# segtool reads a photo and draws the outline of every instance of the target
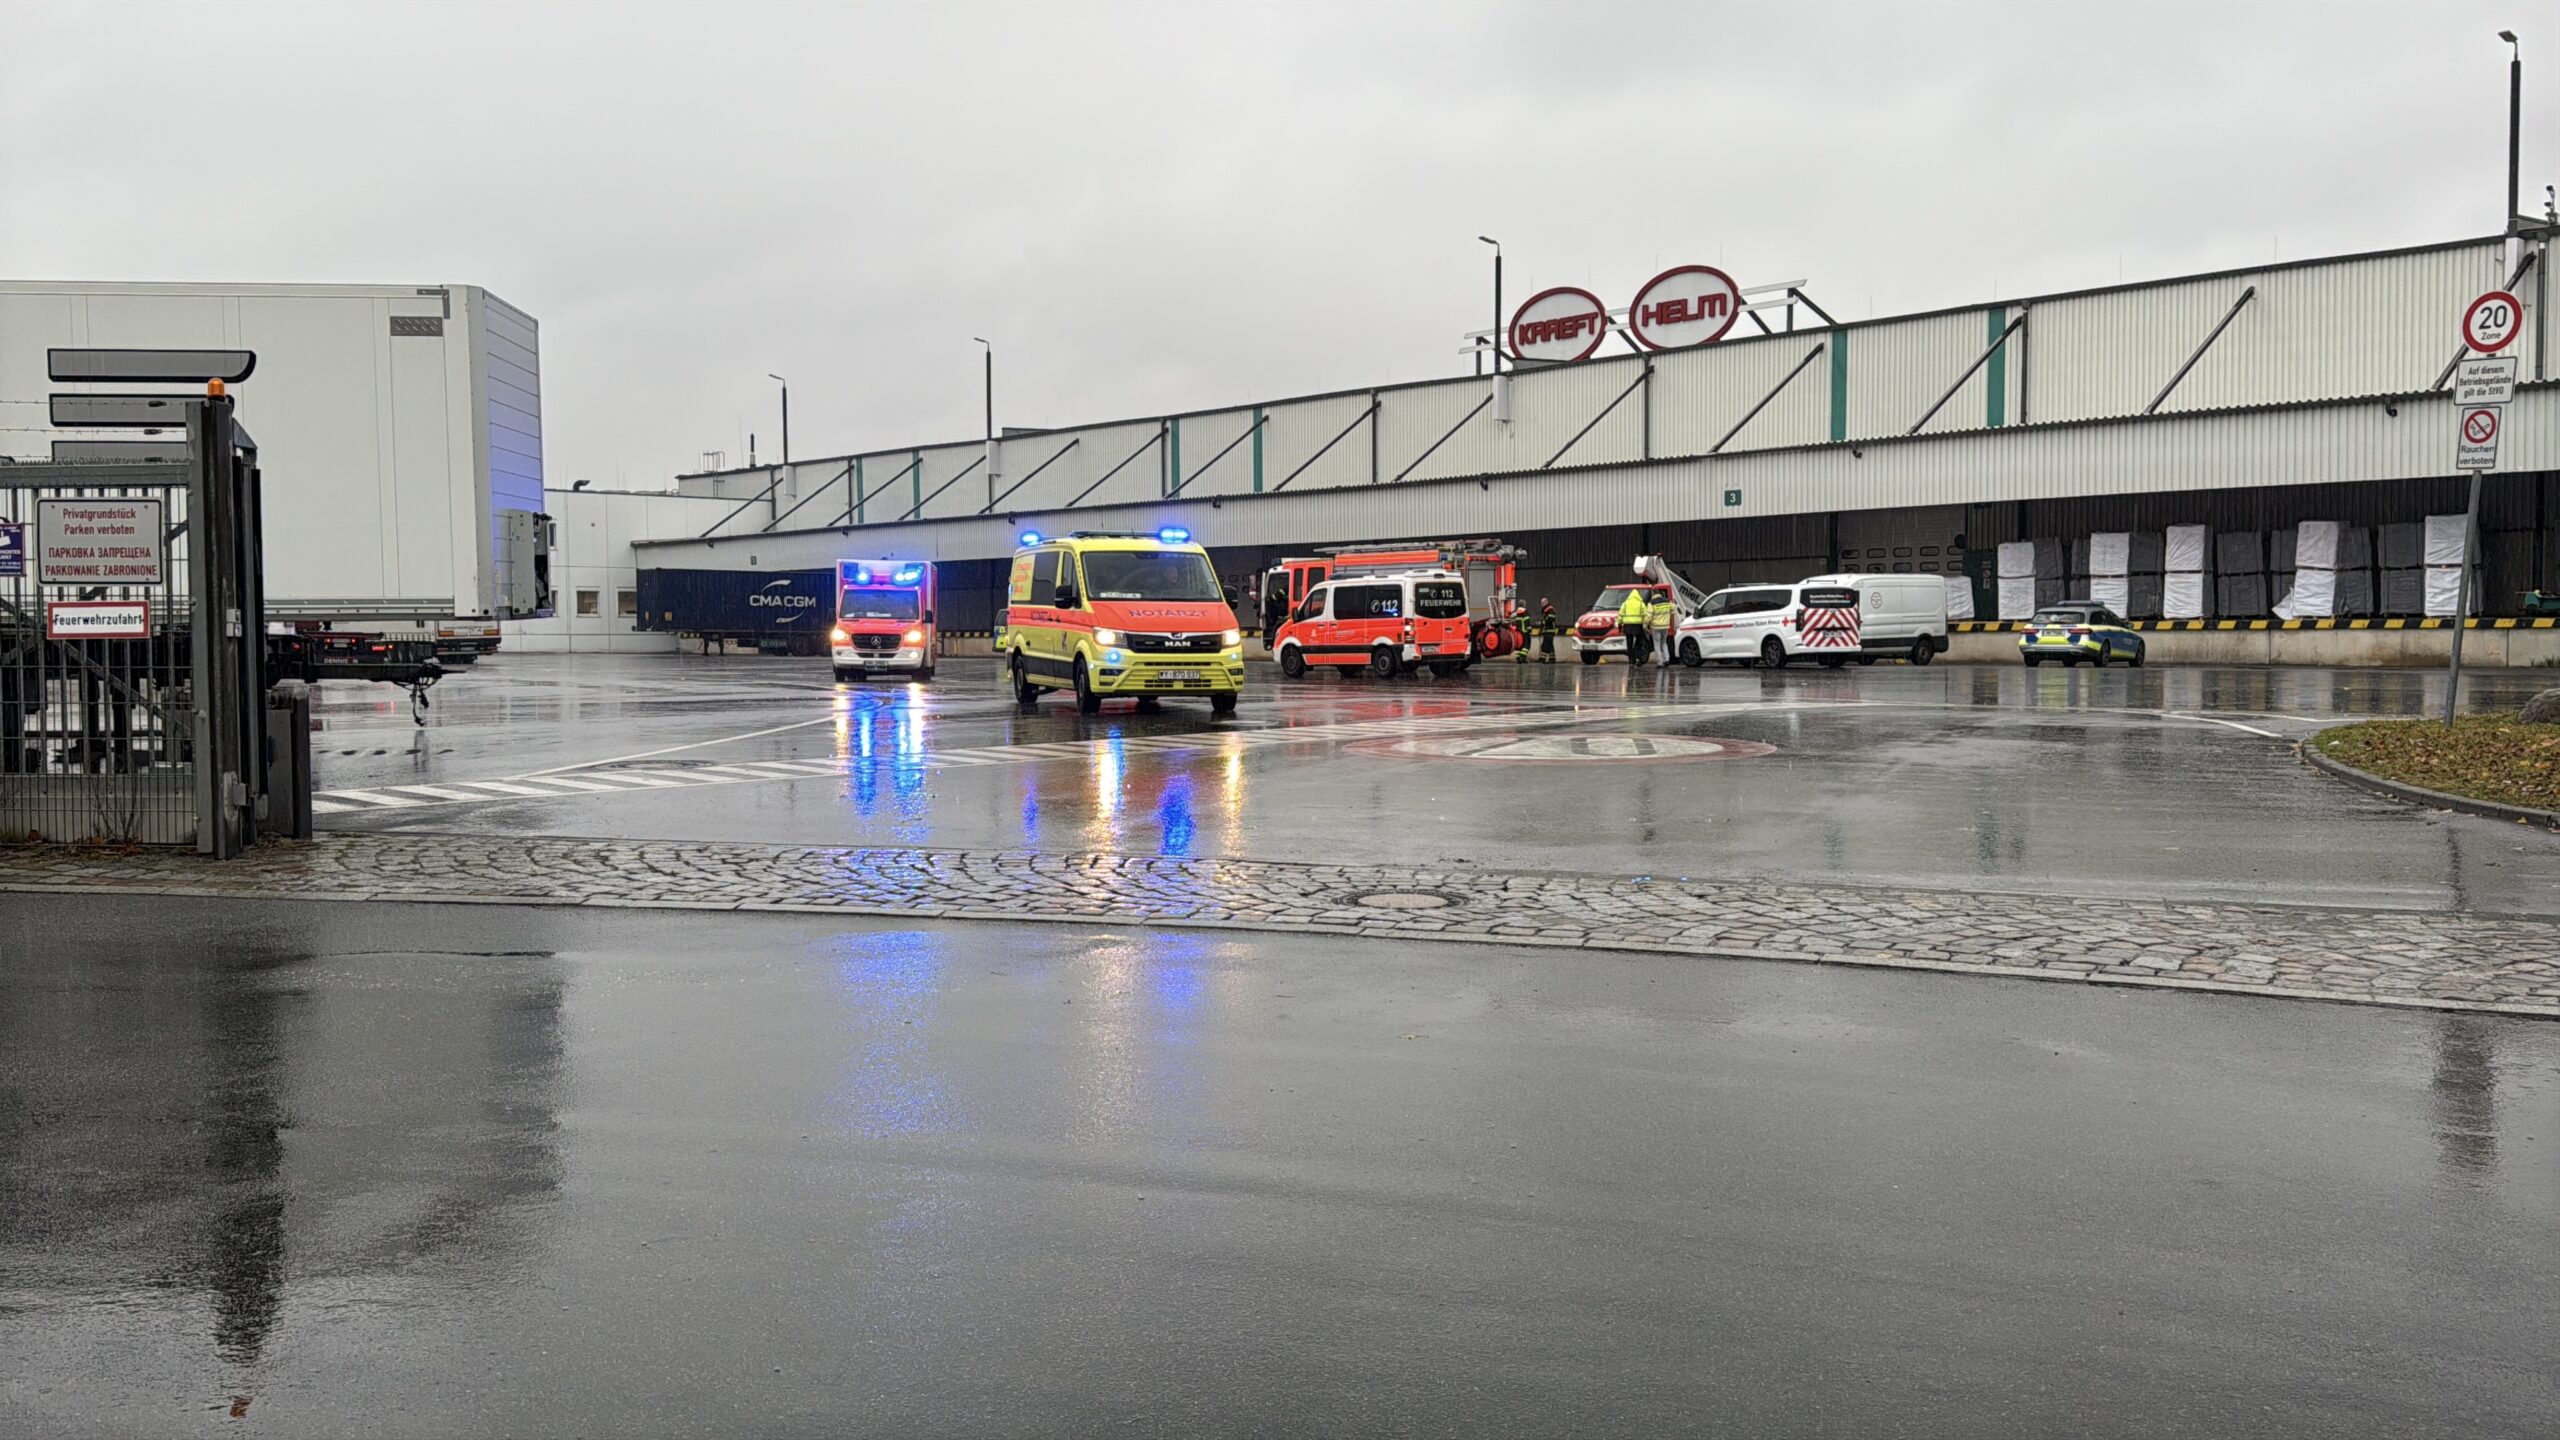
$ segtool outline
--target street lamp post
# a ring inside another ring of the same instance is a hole
[[[784,377],[768,372],[768,377],[776,380],[781,386],[781,430],[782,464],[790,464],[790,453],[788,381]]]
[[[1502,359],[1503,330],[1504,322],[1502,296],[1502,271],[1503,263],[1501,243],[1491,237],[1479,235],[1478,239],[1494,248],[1493,275],[1493,326],[1490,338],[1493,352],[1493,372],[1499,376],[1503,368]]]
[[[2522,75],[2520,40],[2512,30],[2501,30],[2497,36],[2511,45],[2510,90],[2510,126],[2506,200],[2502,229],[2511,234],[2516,224],[2519,202],[2519,177]]]
[[[985,459],[990,505],[997,497],[998,458],[996,434],[993,417],[993,381],[992,344],[983,337],[971,337],[984,348],[984,399]]]
[[[2454,724],[2459,704],[2464,640],[2474,602],[2474,566],[2483,472],[2475,468],[2469,472],[2465,522],[2450,637],[2447,687],[2442,724],[2449,730]],[[2510,127],[2507,184],[2501,230],[2506,237],[2499,280],[2501,286],[2511,283],[2521,258],[2522,238],[2517,226],[2522,78],[2520,41],[2513,30],[2501,30],[2497,37],[2511,45],[2510,88]]]

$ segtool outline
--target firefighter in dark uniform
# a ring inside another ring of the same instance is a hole
[[[1540,604],[1539,626],[1540,640],[1540,656],[1542,663],[1553,664],[1556,658],[1556,643],[1560,626],[1557,614],[1550,599],[1542,597]]]

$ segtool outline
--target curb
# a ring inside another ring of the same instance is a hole
[[[233,887],[132,887],[0,880],[0,894],[128,894],[205,899],[515,906],[543,908],[678,909],[710,913],[1043,924],[1201,931],[1339,935],[1384,940],[1667,958],[1751,962],[1971,976],[2085,986],[2093,989],[2170,990],[2387,1009],[2487,1014],[2529,1020],[2560,1021],[2560,1005],[2314,989],[2175,976],[2077,971],[1853,952],[1816,953],[1722,945],[1634,942],[1591,936],[1573,939],[1476,931],[1416,931],[1391,928],[1392,922],[1357,926],[1215,917],[1147,915],[1091,911],[1016,912],[925,904],[897,906],[727,900],[709,897],[671,900],[597,896],[373,893],[330,891],[279,892]]]
[[[2560,832],[2560,811],[2510,805],[2442,792],[2389,779],[2336,760],[2317,749],[2317,735],[2296,744],[2297,753],[2308,766],[2352,786],[2392,799],[2498,820],[2526,824]]]

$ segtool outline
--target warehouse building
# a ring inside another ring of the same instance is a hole
[[[2547,226],[2522,234],[2324,258],[1835,325],[1795,289],[1756,306],[1740,291],[1721,339],[1655,350],[1636,345],[1624,318],[1588,331],[1616,347],[1511,373],[1382,387],[679,477],[681,493],[733,503],[705,530],[635,542],[638,568],[779,570],[820,567],[847,553],[942,561],[947,626],[984,629],[994,621],[1000,569],[1021,530],[1190,528],[1233,580],[1287,553],[1375,539],[1498,535],[1529,549],[1522,590],[1576,609],[1640,552],[1659,552],[1704,586],[1873,567],[1956,576],[1958,601],[1989,621],[2064,594],[2117,593],[2138,618],[2345,625],[2449,614],[2467,482],[2456,470],[2452,377],[2465,307],[2485,290],[2513,289],[2524,307],[2512,344],[2520,375],[2479,513],[2478,613],[2519,618],[2560,585],[2560,387],[2548,377]]]

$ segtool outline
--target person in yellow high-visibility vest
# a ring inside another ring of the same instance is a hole
[[[1647,637],[1648,605],[1641,589],[1630,588],[1618,611],[1619,629],[1626,642],[1628,663],[1632,666],[1644,665],[1649,649]]]
[[[1673,628],[1677,609],[1666,586],[1653,590],[1647,607],[1647,625],[1655,651],[1657,664],[1667,670],[1675,660]]]

